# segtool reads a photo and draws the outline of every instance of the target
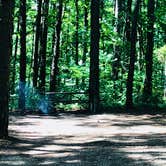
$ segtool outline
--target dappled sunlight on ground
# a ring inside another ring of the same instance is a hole
[[[61,114],[56,116],[39,116],[35,115],[17,116],[10,116],[10,124],[9,129],[11,138],[7,141],[0,141],[1,146],[0,151],[0,165],[53,165],[61,166],[65,165],[78,166],[123,166],[140,166],[144,165],[153,166],[166,166],[166,160],[166,115],[142,115],[120,114],[84,115]]]

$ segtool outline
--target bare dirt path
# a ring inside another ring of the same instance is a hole
[[[57,116],[42,116],[34,115],[18,116],[14,115],[10,116],[10,123],[9,128],[11,139],[4,141],[0,140],[0,166],[10,166],[29,165],[33,166],[41,165],[64,166],[166,166],[166,115],[140,115],[118,114],[86,115],[75,115],[61,114]]]

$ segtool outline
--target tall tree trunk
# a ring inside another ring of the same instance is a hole
[[[83,44],[83,52],[82,61],[84,66],[86,66],[86,62],[87,56],[86,55],[88,51],[88,39],[87,41],[88,35],[87,36],[88,32],[88,10],[89,2],[87,0],[83,1],[85,2],[84,11],[84,34],[83,41],[84,39]],[[82,81],[82,86],[85,87],[85,79],[83,76]]]
[[[128,45],[130,46],[126,48],[128,49],[129,48],[130,50],[131,36],[131,17],[132,11],[131,10],[132,4],[132,0],[127,0],[127,6],[126,11],[127,9],[126,16],[126,25],[125,29],[126,35],[127,45]]]
[[[120,37],[122,34],[123,25],[122,22],[122,18],[123,4],[123,0],[116,0],[115,3],[115,20],[116,18],[115,23],[115,32],[116,32],[118,37]],[[114,60],[112,68],[112,73],[113,79],[114,81],[118,80],[119,70],[120,65],[121,51],[121,46],[117,44],[115,44],[114,49]]]
[[[54,48],[53,57],[51,70],[50,81],[50,91],[54,91],[56,90],[57,82],[58,71],[59,71],[58,67],[58,63],[60,55],[60,49],[59,51],[60,45],[60,35],[61,31],[62,17],[63,1],[64,0],[59,0],[59,4],[57,16],[57,21],[55,31],[55,39]]]
[[[16,71],[16,66],[17,56],[18,48],[19,36],[18,35],[20,27],[19,24],[21,23],[19,22],[20,20],[18,17],[18,21],[16,33],[15,45],[13,59],[12,73],[11,84],[12,82],[11,90],[11,94],[14,94],[15,92],[15,85]]]
[[[37,10],[36,25],[35,40],[34,52],[33,59],[33,86],[36,87],[37,87],[38,78],[39,62],[39,50],[40,36],[41,26],[40,28],[41,24],[41,14],[42,0],[37,0]]]
[[[20,55],[20,74],[19,91],[19,109],[24,110],[25,110],[25,92],[26,76],[26,0],[20,0],[20,48],[21,46]]]
[[[78,67],[79,55],[79,47],[78,49],[79,45],[79,13],[78,0],[75,0],[76,15],[76,24],[75,39],[75,63]],[[76,79],[76,85],[78,89],[78,87],[79,81],[77,77]]]
[[[87,39],[88,27],[88,10],[89,2],[87,0],[83,0],[85,1],[84,12],[84,35],[83,50],[83,57],[82,59],[84,66],[86,62],[86,55],[88,51]]]
[[[45,92],[46,70],[46,57],[47,43],[48,27],[48,18],[49,4],[49,0],[44,0],[43,9],[43,18],[42,33],[41,43],[39,44],[41,44],[40,49],[40,54],[41,58],[40,63],[40,68],[39,83],[39,88],[41,92]]]
[[[138,60],[139,64],[138,62],[138,67],[141,73],[142,71],[143,73],[144,65],[143,61],[144,62],[145,49],[144,45],[146,45],[144,41],[145,41],[144,36],[144,32],[143,34],[144,31],[143,26],[141,22],[141,20],[139,24],[138,30],[139,36],[138,34],[139,38],[138,41],[139,39],[139,56]]]
[[[54,47],[56,39],[56,30],[55,30],[57,23],[56,25],[57,21],[56,19],[57,19],[56,15],[54,15],[53,20],[55,21],[54,24],[54,30],[52,34],[52,38],[51,49],[51,55],[55,54],[54,53]],[[57,7],[55,2],[53,5],[53,10],[56,11]]]
[[[137,0],[132,19],[132,23],[131,36],[131,42],[130,47],[131,45],[130,52],[130,61],[128,75],[127,79],[126,96],[126,107],[128,108],[132,108],[133,106],[133,95],[132,97],[133,91],[133,87],[134,71],[135,65],[134,65],[136,57],[136,50],[137,34],[137,23],[139,12],[140,4],[141,0]]]
[[[105,1],[101,0],[100,3],[100,16],[101,26],[104,20],[105,10],[105,5],[106,7]],[[100,48],[104,53],[105,49],[105,36],[104,35],[102,25],[101,27],[101,36],[100,34],[101,44]]]
[[[127,0],[127,4],[125,10],[126,8],[125,23],[125,28],[124,35],[125,41],[124,46],[125,46],[124,50],[125,54],[125,60],[126,66],[123,62],[122,67],[122,74],[125,74],[127,70],[126,70],[128,67],[129,60],[129,56],[127,56],[131,53],[129,53],[131,48],[131,28],[132,20],[131,22],[132,12],[132,2],[134,1],[130,0]]]
[[[91,38],[90,55],[90,72],[89,89],[89,111],[94,113],[98,111],[99,111],[99,74],[99,47],[100,33],[99,16],[100,0],[91,0]]]
[[[112,65],[112,78],[114,82],[113,93],[113,97],[115,101],[118,99],[118,95],[117,88],[120,88],[117,83],[118,78],[119,80],[119,75],[121,64],[121,59],[124,59],[120,56],[122,56],[122,47],[124,47],[120,44],[116,42],[115,41],[114,50],[114,59]],[[117,36],[118,40],[124,41],[123,40],[122,36],[124,25],[125,25],[123,20],[124,20],[123,16],[124,8],[124,1],[122,0],[116,0],[115,3],[114,11],[115,15],[115,25],[114,30]]]
[[[166,58],[164,64],[163,68],[163,72],[162,72],[164,77],[163,81],[164,79],[164,95],[163,96],[165,100],[166,98]]]
[[[70,47],[69,46],[70,40],[70,36],[68,35],[64,35],[66,36],[65,39],[65,43],[68,43],[66,44],[65,45],[65,52],[66,58],[65,56],[66,65],[69,66],[70,64],[70,57],[69,53]],[[66,34],[69,34],[70,30],[69,24],[66,31]]]
[[[144,96],[145,100],[143,101],[148,102],[149,102],[151,98],[152,94],[152,76],[153,68],[152,70],[153,62],[153,55],[154,39],[154,22],[155,18],[154,13],[155,4],[155,0],[148,0],[148,12],[147,16],[148,20],[147,31],[147,45],[145,58],[146,64],[146,75],[144,85]]]
[[[75,0],[76,14],[76,25],[75,38],[75,52],[76,50],[75,57],[75,62],[77,66],[78,64],[78,48],[79,40],[78,36],[79,24],[79,11],[78,4],[78,0]]]
[[[33,70],[33,62],[34,48],[34,42],[30,43],[32,44],[31,49],[31,56],[29,62],[29,70],[27,78],[28,79],[27,83],[28,81],[28,87],[31,83],[31,79],[33,79],[33,74],[32,76]],[[34,41],[35,37],[35,25],[33,25],[32,30],[32,41]]]
[[[10,57],[12,53],[11,49],[12,35],[12,18],[14,3],[12,0],[1,0],[0,3],[0,82],[0,107],[0,139],[3,139],[8,137],[8,122],[9,98],[9,65]]]

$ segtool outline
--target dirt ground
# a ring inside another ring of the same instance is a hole
[[[34,166],[41,165],[64,166],[166,166],[166,115],[149,115],[113,114],[89,115],[61,114],[55,116],[23,115],[25,116],[11,115],[10,117],[9,134],[11,138],[7,141],[0,140],[0,166],[12,166],[29,165]]]

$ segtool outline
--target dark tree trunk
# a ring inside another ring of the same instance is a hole
[[[50,91],[54,91],[56,90],[57,82],[58,71],[59,71],[58,67],[58,63],[60,55],[60,49],[59,51],[60,45],[60,35],[61,31],[62,17],[63,1],[64,0],[59,0],[59,4],[57,16],[57,21],[55,31],[55,41],[54,46],[53,57],[51,70],[50,83]]]
[[[89,111],[94,113],[98,111],[99,111],[99,74],[99,47],[100,33],[99,16],[100,0],[91,0],[91,37],[90,54],[90,72],[89,89]]]
[[[126,9],[125,7],[126,11],[125,19],[125,26],[124,37],[125,41],[124,39],[125,43],[124,44],[125,48],[124,46],[125,57],[125,61],[126,65],[124,63],[120,66],[122,66],[122,74],[125,74],[127,70],[129,61],[129,57],[128,55],[130,54],[131,44],[131,26],[132,20],[131,22],[132,12],[132,0],[127,0]]]
[[[19,91],[19,109],[24,110],[25,110],[25,92],[26,76],[26,0],[20,0],[20,48],[21,46],[20,55],[20,74]]]
[[[133,90],[133,84],[134,74],[134,70],[135,66],[134,65],[136,57],[136,50],[137,34],[137,22],[139,13],[139,9],[141,0],[137,0],[132,19],[131,37],[131,42],[130,46],[131,44],[130,53],[130,61],[128,75],[127,79],[126,96],[126,107],[128,108],[132,108],[133,106],[133,96],[132,98]]]
[[[152,94],[152,76],[153,68],[152,70],[153,62],[153,55],[154,39],[154,23],[155,19],[154,12],[155,4],[155,0],[148,0],[148,12],[147,16],[148,20],[147,29],[147,45],[145,57],[146,65],[146,74],[144,86],[144,96],[145,100],[143,101],[148,102],[149,102],[151,98]]]
[[[39,62],[39,47],[40,39],[40,35],[41,27],[40,29],[41,23],[41,14],[42,0],[37,0],[37,13],[36,22],[36,26],[35,41],[34,51],[33,60],[33,86],[36,87],[37,87],[38,78]]]
[[[40,68],[39,83],[39,88],[41,92],[45,92],[46,70],[46,56],[47,44],[48,22],[48,18],[49,4],[49,0],[44,0],[43,9],[43,15],[42,30],[42,34],[40,50],[40,54],[41,58],[40,63]]]
[[[9,107],[8,103],[9,97],[9,65],[10,57],[12,53],[11,49],[12,35],[12,17],[13,9],[14,5],[12,0],[1,0],[0,3],[0,82],[1,80],[0,85],[0,139],[3,139],[8,137],[8,113]]]

